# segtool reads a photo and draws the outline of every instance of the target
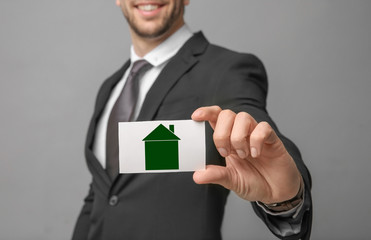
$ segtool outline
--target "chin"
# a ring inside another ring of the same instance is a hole
[[[163,26],[153,27],[155,26],[148,26],[150,27],[142,28],[135,28],[134,30],[138,36],[145,38],[157,38],[165,34],[169,29]]]

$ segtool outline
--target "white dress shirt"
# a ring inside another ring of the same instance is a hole
[[[105,169],[106,163],[106,136],[108,120],[110,113],[124,86],[130,71],[134,62],[138,60],[143,59],[150,63],[153,67],[143,74],[139,79],[139,94],[134,114],[134,118],[135,120],[138,116],[145,98],[149,90],[162,70],[173,56],[175,55],[188,39],[192,37],[193,34],[187,25],[184,25],[163,42],[143,57],[141,59],[135,52],[133,46],[131,46],[131,63],[129,67],[126,71],[123,77],[117,84],[113,90],[100,119],[97,126],[93,147],[93,151],[95,155]]]

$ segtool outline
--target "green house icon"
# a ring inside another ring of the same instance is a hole
[[[178,140],[182,140],[174,134],[174,125],[170,125],[168,130],[164,125],[161,124],[157,127],[142,140],[145,142],[145,166],[146,170],[172,170],[179,169],[179,153]]]

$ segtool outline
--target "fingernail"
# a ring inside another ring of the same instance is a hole
[[[242,150],[236,150],[237,153],[240,158],[245,158],[246,157],[246,153]]]
[[[200,117],[201,113],[201,111],[200,110],[196,110],[192,115],[192,117]]]
[[[254,158],[256,158],[258,154],[257,151],[258,150],[254,147],[251,147],[251,156]]]
[[[228,153],[226,149],[224,148],[218,148],[218,150],[221,156],[225,157],[228,156]]]

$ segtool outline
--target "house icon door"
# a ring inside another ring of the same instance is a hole
[[[174,170],[179,169],[179,151],[178,140],[182,140],[174,134],[174,125],[170,125],[168,130],[164,125],[161,124],[157,127],[142,140],[145,144],[145,170]]]

